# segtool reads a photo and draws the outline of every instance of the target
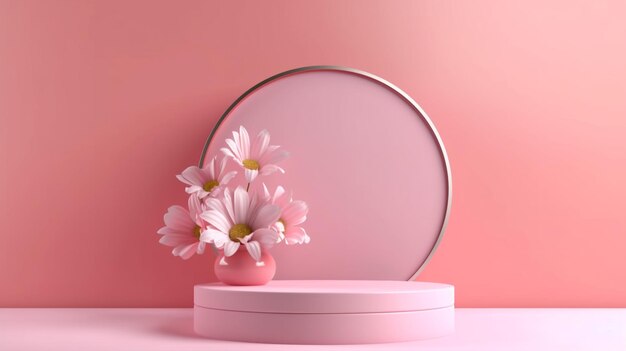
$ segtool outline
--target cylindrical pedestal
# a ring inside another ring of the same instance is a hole
[[[194,328],[198,334],[214,339],[252,342],[302,344],[344,344],[377,343],[408,341],[447,335],[454,331],[454,289],[452,285],[418,282],[384,281],[273,281],[265,286],[228,286],[220,284],[205,284],[195,286]]]

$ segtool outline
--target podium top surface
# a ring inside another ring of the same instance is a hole
[[[278,313],[376,313],[414,311],[454,306],[454,289],[453,285],[426,282],[404,281],[344,280],[276,280],[262,286],[230,286],[219,283],[213,283],[196,285],[194,291],[194,302],[196,306],[215,309],[238,311]]]

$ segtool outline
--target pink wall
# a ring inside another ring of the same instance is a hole
[[[450,225],[443,242],[421,279],[455,283],[458,306],[626,306],[626,219],[623,201],[626,194],[626,26],[623,1],[338,1],[282,2],[162,1],[0,1],[0,239],[0,306],[191,306],[193,284],[212,279],[211,256],[201,256],[185,262],[171,256],[155,235],[167,205],[186,201],[181,186],[173,175],[198,160],[205,138],[222,112],[242,91],[270,75],[294,67],[317,64],[347,65],[375,73],[400,86],[417,100],[436,123],[448,149],[454,177],[454,201]]]

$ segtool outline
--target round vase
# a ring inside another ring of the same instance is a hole
[[[266,251],[262,252],[261,260],[258,262],[253,259],[245,249],[241,248],[230,257],[226,257],[222,251],[219,252],[214,264],[214,269],[216,277],[223,283],[230,285],[263,285],[271,281],[275,274],[276,268],[275,259]]]

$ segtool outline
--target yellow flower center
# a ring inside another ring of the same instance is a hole
[[[252,232],[251,228],[246,224],[237,224],[230,228],[229,235],[230,240],[234,241],[238,241],[242,238],[248,235]]]
[[[253,170],[258,170],[260,167],[259,163],[255,160],[250,159],[246,159],[242,161],[243,166],[248,169]]]
[[[196,238],[199,239],[201,235],[201,227],[200,227],[196,225],[193,230],[193,233]]]
[[[208,192],[212,192],[210,191],[215,187],[219,185],[219,182],[216,180],[210,180],[203,184],[203,189]]]

